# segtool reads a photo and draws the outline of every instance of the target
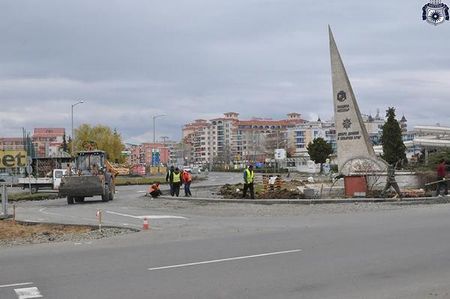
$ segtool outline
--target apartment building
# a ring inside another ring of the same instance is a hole
[[[211,163],[220,164],[243,163],[249,161],[254,161],[264,162],[266,158],[273,158],[273,150],[277,147],[286,146],[286,133],[288,128],[294,127],[298,124],[305,122],[298,113],[289,113],[287,119],[278,120],[259,118],[255,118],[248,120],[240,120],[237,112],[226,112],[223,117],[207,120],[197,120],[192,123],[186,124],[183,128],[183,145],[188,148],[189,155],[186,156],[188,163],[196,165],[202,165]]]
[[[0,150],[16,150],[14,151],[20,150],[24,150],[24,138],[22,137],[3,137],[1,138],[0,139]]]
[[[143,165],[150,166],[154,165],[157,166],[161,164],[167,165],[170,160],[170,152],[169,147],[162,143],[143,143],[138,145],[134,144],[126,144],[126,150],[128,154],[127,161],[128,165]]]
[[[51,157],[58,156],[60,151],[60,147],[62,146],[65,134],[65,128],[35,128],[33,132],[32,139],[36,154],[37,157]]]
[[[295,156],[304,156],[307,152],[307,145],[315,139],[320,137],[332,145],[333,150],[336,150],[336,132],[335,125],[333,121],[321,121],[320,118],[316,121],[307,122],[300,124],[295,127],[288,130],[288,140],[289,144],[293,144],[295,149]]]

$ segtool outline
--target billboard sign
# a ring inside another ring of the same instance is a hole
[[[4,150],[0,151],[0,168],[8,168],[25,167],[27,164],[27,155],[26,151],[17,151],[7,150]]]
[[[160,163],[160,154],[159,149],[153,149],[152,152],[152,165],[159,165]]]

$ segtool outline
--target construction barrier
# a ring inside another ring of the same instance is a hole
[[[282,189],[283,184],[283,180],[282,180],[280,175],[279,174],[275,175],[266,175],[264,174],[262,175],[263,179],[263,187],[265,192],[277,190],[278,191]]]
[[[8,201],[7,185],[6,183],[2,183],[1,186],[2,195],[1,193],[2,205],[2,217],[8,217],[7,209]]]
[[[149,228],[149,223],[147,218],[144,218],[143,223],[143,230],[148,230]]]

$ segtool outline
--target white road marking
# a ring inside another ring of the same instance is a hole
[[[147,191],[137,191],[137,193],[147,193]]]
[[[137,219],[145,219],[143,218],[152,219],[188,219],[185,217],[180,216],[162,215],[150,215],[138,216],[121,213],[110,211],[106,211],[106,213],[111,214],[117,215],[125,217],[129,217]]]
[[[37,287],[30,287],[32,288],[28,288],[14,289],[18,297],[18,299],[26,299],[37,298],[41,298],[43,297]]]
[[[182,264],[167,266],[160,267],[148,268],[149,271],[161,270],[165,269],[178,268],[191,266],[207,264],[223,262],[228,261],[232,261],[237,260],[254,258],[268,256],[286,254],[291,253],[300,252],[303,250],[299,249],[295,249],[295,250],[282,251],[276,252],[259,254],[246,256],[228,258],[213,260],[205,261],[190,263]]]
[[[8,284],[4,285],[0,285],[0,289],[1,288],[15,287],[18,286],[31,285],[34,283],[32,282],[24,282],[24,283]]]

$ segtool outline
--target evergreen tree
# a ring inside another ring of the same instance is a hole
[[[69,151],[68,150],[68,146],[66,138],[66,134],[64,133],[63,137],[62,150],[65,152]]]
[[[402,135],[400,126],[398,122],[395,118],[395,109],[390,106],[386,112],[387,121],[382,128],[382,133],[381,140],[383,151],[383,159],[390,164],[394,164],[399,161],[406,162],[406,148],[404,144],[402,139]]]
[[[72,155],[73,155],[72,150],[72,143],[73,141],[71,136],[69,136],[67,144],[67,152],[71,154]]]
[[[326,162],[326,161],[333,152],[333,150],[331,144],[327,143],[323,138],[319,137],[320,138],[315,138],[313,141],[308,144],[307,149],[310,159],[316,163],[320,163],[320,170],[322,173],[322,164]]]

